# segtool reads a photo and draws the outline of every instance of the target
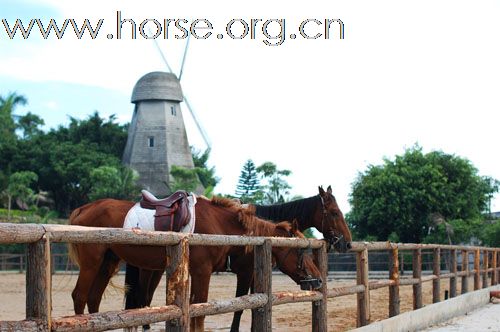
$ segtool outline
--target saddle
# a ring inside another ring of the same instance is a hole
[[[156,210],[154,224],[155,231],[171,231],[178,232],[189,223],[191,216],[189,209],[188,193],[185,191],[178,191],[166,198],[160,199],[156,198],[153,194],[145,190],[141,190],[142,198],[140,202],[140,207],[147,209]]]

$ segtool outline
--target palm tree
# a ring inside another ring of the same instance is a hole
[[[14,92],[7,95],[6,97],[0,96],[0,149],[4,143],[6,145],[13,143],[12,142],[15,138],[15,132],[16,126],[15,122],[13,118],[13,113],[15,109],[18,105],[27,105],[27,99],[23,96]]]

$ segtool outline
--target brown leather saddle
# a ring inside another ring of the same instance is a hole
[[[154,223],[155,231],[171,231],[178,232],[189,223],[191,216],[189,206],[188,193],[185,191],[178,191],[166,198],[160,199],[156,198],[153,194],[145,190],[141,190],[142,196],[140,203],[141,208],[156,210]]]

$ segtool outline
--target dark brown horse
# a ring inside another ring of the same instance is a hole
[[[122,260],[141,269],[161,272],[165,271],[165,250],[161,247],[106,244],[72,244],[70,248],[73,256],[80,267],[80,271],[77,283],[72,293],[75,314],[83,314],[86,304],[90,313],[98,311],[103,293],[111,277],[116,273],[119,262]],[[290,236],[293,230],[288,223],[275,224],[259,219],[232,201],[226,199],[214,198],[210,200],[200,197],[195,207],[196,219],[195,233],[213,234],[268,236]],[[230,246],[192,246],[190,249],[191,303],[207,302],[209,282],[212,272],[224,270],[227,256],[246,255],[244,247]],[[126,214],[134,204],[133,202],[105,199],[88,204],[73,211],[69,222],[73,225],[122,228]],[[296,249],[273,247],[272,254],[280,269],[298,283],[313,276],[320,279],[320,273],[311,257]],[[204,327],[204,316],[191,319],[191,331],[202,331]]]
[[[352,237],[348,227],[332,193],[331,185],[326,192],[320,186],[318,195],[281,204],[269,205],[258,205],[250,206],[258,217],[264,218],[275,222],[279,222],[285,220],[297,220],[300,231],[313,227],[322,232],[329,245],[334,247],[338,252],[345,252],[351,248]],[[249,257],[242,256],[231,258],[231,270],[237,274],[237,284],[236,297],[242,296],[248,294],[252,283],[252,275],[253,262]],[[235,332],[239,330],[242,311],[234,312],[233,321],[231,327],[231,332]]]
[[[352,237],[348,226],[332,192],[331,186],[328,186],[326,193],[321,186],[318,188],[319,194],[308,198],[300,199],[281,204],[269,205],[255,205],[255,213],[258,217],[273,221],[298,220],[299,231],[303,231],[309,228],[314,227],[323,234],[325,240],[339,252],[345,252],[351,248]]]

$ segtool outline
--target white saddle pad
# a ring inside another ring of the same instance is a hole
[[[136,203],[129,211],[126,216],[123,227],[125,229],[138,228],[142,230],[149,231],[154,231],[154,218],[155,210],[145,209],[140,206],[140,203]],[[195,226],[195,210],[196,198],[194,194],[190,193],[188,197],[189,207],[191,217],[189,223],[180,230],[180,232],[185,233],[193,233]]]

